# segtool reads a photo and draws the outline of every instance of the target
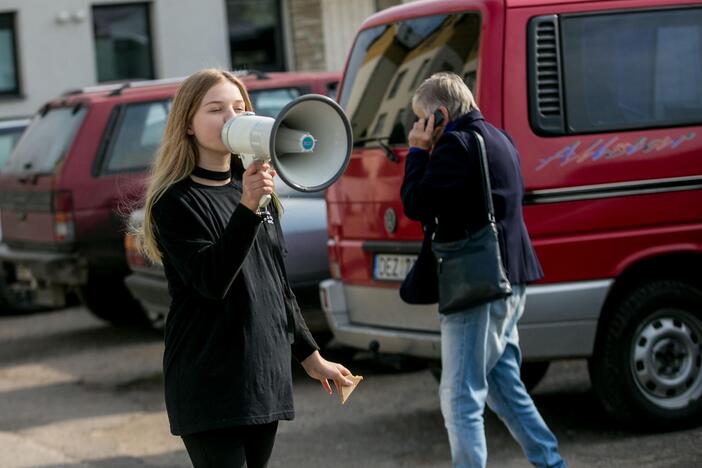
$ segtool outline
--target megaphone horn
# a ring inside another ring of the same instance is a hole
[[[291,101],[283,108],[275,119],[256,115],[252,113],[243,113],[227,121],[222,130],[222,141],[229,151],[240,156],[246,168],[253,160],[271,161],[281,179],[290,186],[298,191],[311,192],[323,190],[336,181],[347,167],[352,149],[352,136],[350,123],[340,106],[327,96],[308,94]]]

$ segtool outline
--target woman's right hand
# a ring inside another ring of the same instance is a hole
[[[275,170],[271,169],[269,162],[253,161],[246,170],[243,175],[243,185],[241,203],[254,212],[258,210],[260,201],[263,196],[272,194],[274,190],[274,186],[273,177],[276,175]]]

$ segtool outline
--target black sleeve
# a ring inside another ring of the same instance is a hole
[[[406,159],[404,176],[401,191],[401,198],[405,215],[409,218],[417,221],[428,222],[437,216],[439,207],[448,202],[460,194],[462,178],[455,176],[465,171],[466,161],[460,159],[460,155],[465,155],[467,151],[464,145],[456,135],[450,132],[443,134],[437,142],[431,154],[427,150],[412,149]]]
[[[284,283],[286,299],[286,304],[288,319],[293,321],[293,343],[291,346],[291,351],[295,359],[299,362],[303,361],[319,348],[307,326],[295,295],[289,285],[288,279],[283,257],[287,252],[286,245],[278,214],[276,212],[275,221],[276,233],[278,237],[279,241],[281,256],[278,261],[283,262],[281,266],[284,276],[285,274]]]
[[[240,269],[256,237],[261,218],[240,203],[233,213],[221,236],[216,239],[202,215],[194,210],[182,199],[166,194],[153,208],[153,219],[157,242],[162,253],[176,269],[185,284],[191,285],[202,295],[210,299],[223,299],[226,295]]]
[[[291,289],[286,285],[288,299],[285,306],[292,308],[290,316],[292,317],[294,325],[293,328],[294,340],[291,346],[291,351],[294,357],[298,362],[302,362],[313,353],[320,349],[313,337],[307,326],[295,296]]]

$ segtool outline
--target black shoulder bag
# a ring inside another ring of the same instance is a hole
[[[487,224],[477,232],[469,233],[465,239],[449,242],[432,242],[432,248],[437,260],[439,294],[439,312],[447,314],[464,310],[468,308],[511,295],[512,289],[502,262],[492,199],[487,158],[484,139],[478,132],[472,131],[478,145],[481,174],[487,217]]]

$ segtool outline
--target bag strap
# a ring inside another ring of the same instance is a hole
[[[484,195],[485,204],[485,208],[489,224],[490,223],[495,223],[495,215],[492,197],[490,180],[489,175],[489,169],[484,138],[476,131],[471,129],[471,132],[475,138],[477,143],[479,155],[479,159],[481,170],[481,177]]]

